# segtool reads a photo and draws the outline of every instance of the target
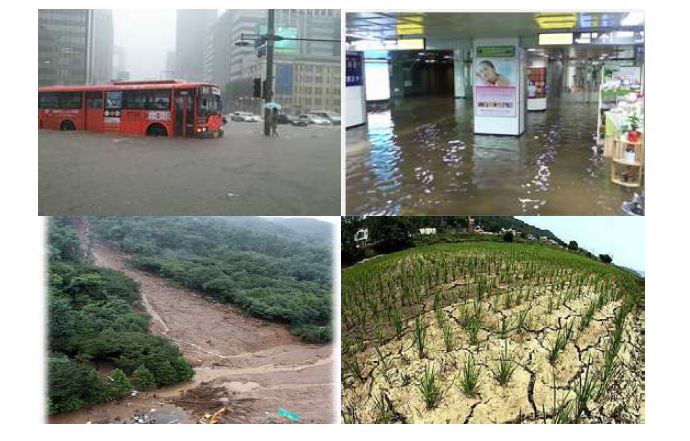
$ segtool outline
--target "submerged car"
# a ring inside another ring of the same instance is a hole
[[[294,122],[297,121],[298,117],[294,115],[282,113],[281,112],[278,116],[278,124],[293,124],[294,126]]]
[[[327,119],[320,116],[308,113],[309,114],[302,114],[297,118],[300,123],[306,122],[307,125],[315,125],[326,126],[331,125],[331,122]]]
[[[261,118],[257,115],[253,114],[249,112],[237,111],[232,114],[230,118],[232,121],[241,122],[260,122]]]
[[[309,114],[315,115],[328,120],[334,125],[341,125],[341,116],[337,113],[332,111],[318,110],[309,112]]]

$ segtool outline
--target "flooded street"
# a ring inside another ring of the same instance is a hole
[[[621,202],[631,199],[636,189],[624,188],[610,182],[610,164],[597,150],[595,140],[597,113],[597,104],[550,102],[547,112],[528,112],[526,132],[521,137],[481,135],[473,135],[472,101],[438,97],[416,97],[391,100],[389,109],[369,112],[368,125],[347,130],[347,214],[434,215],[464,214],[483,215],[621,215]]]
[[[310,215],[340,215],[340,127],[279,127],[280,138],[267,138],[262,135],[263,123],[232,123],[227,124],[225,137],[221,139],[180,139],[125,136],[117,134],[38,130],[38,181],[39,215]]]

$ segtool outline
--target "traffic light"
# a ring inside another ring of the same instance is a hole
[[[256,98],[261,98],[262,96],[262,82],[261,78],[254,78],[253,81],[253,97]]]

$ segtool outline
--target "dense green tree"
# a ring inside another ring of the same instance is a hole
[[[132,374],[132,379],[137,387],[141,390],[145,391],[155,387],[155,379],[153,375],[144,365],[140,365]]]
[[[394,252],[403,249],[412,245],[412,236],[414,232],[414,227],[408,218],[399,216],[379,216],[368,218],[369,222],[369,233],[377,251],[384,253]]]
[[[599,260],[604,263],[608,264],[612,263],[612,258],[610,255],[606,254],[600,254],[599,256]]]
[[[77,318],[75,311],[71,308],[71,303],[68,299],[51,296],[48,299],[48,315],[49,319],[48,326],[48,346],[54,351],[69,351],[71,346],[71,340],[74,336]]]
[[[506,231],[503,235],[502,237],[503,241],[508,242],[513,242],[514,236],[514,235],[512,231]]]
[[[50,262],[70,261],[77,262],[81,260],[80,241],[72,219],[67,217],[50,218],[48,229],[48,253]]]
[[[181,355],[178,348],[166,339],[146,333],[151,319],[148,314],[134,309],[140,299],[139,284],[120,272],[91,266],[80,263],[79,246],[64,239],[76,237],[76,220],[72,218],[59,218],[50,222],[49,227],[54,233],[49,236],[49,248],[53,254],[49,265],[47,306],[48,318],[48,343],[50,354],[48,361],[48,413],[54,413],[76,409],[88,404],[99,403],[126,395],[131,388],[127,375],[140,368],[148,370],[151,384],[169,384],[190,379],[194,374],[192,367]],[[103,361],[113,363],[116,368],[112,373],[113,381],[100,375],[89,365]],[[154,373],[158,369],[165,381],[158,381]],[[136,378],[145,379],[145,372],[140,369]],[[125,235],[129,228],[123,228],[121,234]],[[57,252],[66,245],[67,251]]]
[[[111,396],[103,380],[94,369],[83,366],[63,355],[51,354],[48,358],[48,412],[51,414],[59,412],[77,409],[89,403],[105,402]]]
[[[112,396],[116,398],[120,398],[126,396],[131,392],[132,388],[130,381],[124,372],[120,369],[114,369],[110,374],[111,384],[110,382]]]
[[[579,248],[579,246],[577,242],[573,240],[571,241],[570,241],[567,248],[572,251],[577,251]]]

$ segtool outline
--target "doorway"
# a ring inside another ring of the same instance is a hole
[[[174,127],[174,136],[187,137],[193,136],[194,123],[193,119],[194,111],[194,90],[192,89],[175,90]]]

